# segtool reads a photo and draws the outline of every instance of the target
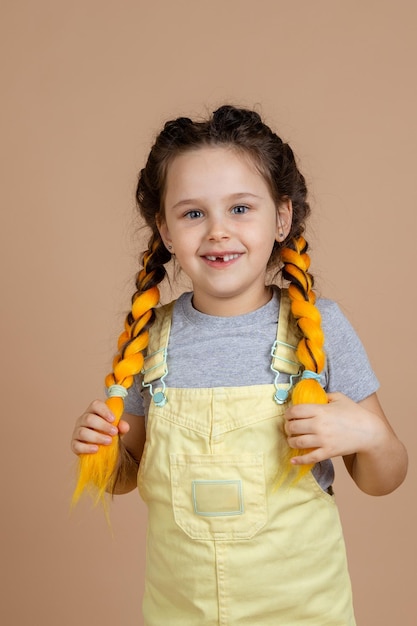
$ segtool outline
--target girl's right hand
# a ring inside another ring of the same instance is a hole
[[[121,419],[117,428],[113,424],[115,417],[106,404],[100,400],[95,400],[89,406],[83,414],[77,419],[72,436],[71,445],[71,449],[76,455],[85,454],[93,454],[98,451],[100,445],[108,445],[112,442],[112,438],[119,433],[124,434],[129,431],[129,424]]]

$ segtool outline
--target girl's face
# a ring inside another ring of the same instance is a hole
[[[171,246],[179,265],[192,281],[194,294],[193,303],[196,309],[207,314],[221,316],[231,316],[252,312],[270,300],[270,291],[265,285],[265,273],[274,243],[282,231],[285,237],[291,227],[292,207],[290,201],[283,202],[280,206],[276,206],[265,180],[248,157],[225,147],[205,147],[187,152],[175,158],[168,168],[166,183],[165,204],[165,216],[158,226],[165,246]]]

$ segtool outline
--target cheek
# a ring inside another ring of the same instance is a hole
[[[263,228],[256,232],[252,233],[252,237],[256,237],[262,247],[268,249],[272,249],[276,241],[277,231],[277,227],[274,219],[270,219],[264,226]]]

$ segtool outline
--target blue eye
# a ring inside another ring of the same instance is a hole
[[[244,214],[248,212],[249,210],[249,208],[245,205],[238,205],[234,207],[233,206],[232,213],[237,214]]]
[[[190,219],[194,219],[198,218],[202,216],[202,212],[198,210],[189,210],[185,215],[186,218]]]

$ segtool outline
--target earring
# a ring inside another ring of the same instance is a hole
[[[279,231],[278,236],[279,239],[283,239],[284,237],[284,233],[283,231]]]
[[[172,249],[172,245],[168,245],[167,247],[170,252]]]

